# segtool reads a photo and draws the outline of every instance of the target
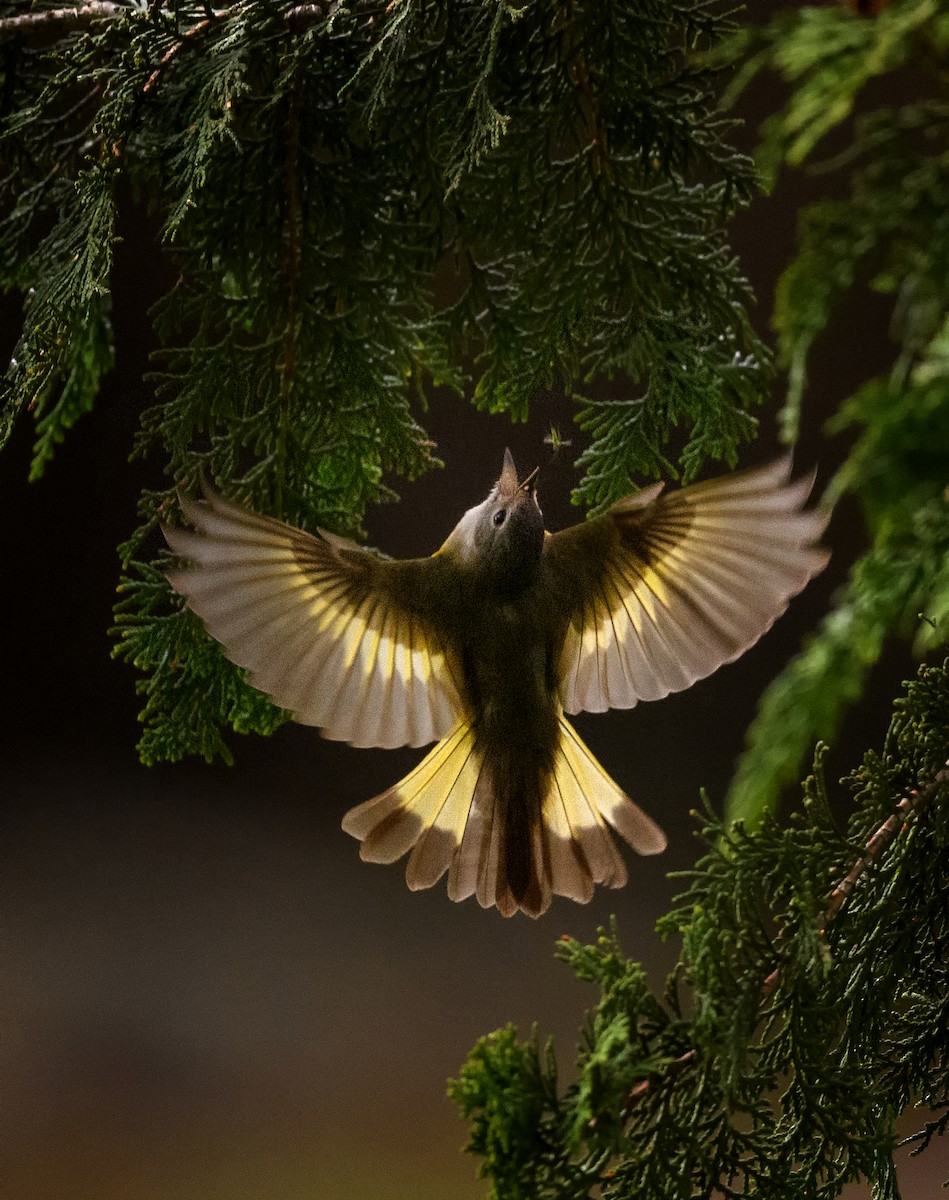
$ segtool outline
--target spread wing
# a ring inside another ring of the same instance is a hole
[[[826,564],[828,553],[814,545],[827,523],[827,515],[817,510],[801,511],[813,484],[813,475],[789,484],[790,458],[762,468],[707,481],[659,498],[660,485],[621,501],[602,516],[546,538],[544,561],[550,584],[569,618],[559,666],[562,704],[568,713],[633,707],[639,700],[653,700],[687,687],[738,656],[762,636],[812,576]]]
[[[164,528],[172,552],[193,565],[168,572],[168,578],[234,663],[248,670],[250,682],[305,724],[320,726],[325,736],[363,746],[423,745],[447,734],[464,710],[449,652],[432,619],[426,584],[440,567],[434,559],[388,561],[332,534],[313,536],[274,519],[261,517],[208,490],[204,504],[181,500],[183,512],[195,530]]]

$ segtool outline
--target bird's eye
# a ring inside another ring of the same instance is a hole
[[[507,513],[506,509],[499,509],[494,515],[493,522],[496,527],[500,527],[505,521]]]

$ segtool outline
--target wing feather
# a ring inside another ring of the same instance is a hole
[[[628,619],[622,635],[625,642],[630,626],[648,663],[651,676],[649,697],[661,698],[670,691],[688,687],[693,681],[685,671],[673,647],[675,639],[675,626],[668,616],[649,574],[626,570],[621,562],[616,568],[619,607]],[[619,680],[614,680],[614,688],[620,695]],[[620,702],[615,707],[624,707]]]
[[[250,681],[303,723],[320,726],[325,736],[364,746],[422,745],[447,735],[465,710],[449,648],[439,625],[436,593],[429,585],[439,567],[434,559],[388,562],[342,538],[320,532],[317,537],[251,512],[208,489],[204,503],[181,499],[182,511],[193,528],[165,528],[165,535],[174,553],[188,564],[169,571],[167,576],[233,661],[247,670]]]
[[[782,459],[765,467],[705,482],[662,497],[656,488],[619,502],[605,515],[546,538],[543,558],[548,582],[568,617],[559,663],[561,701],[567,713],[628,707],[687,687],[738,656],[761,637],[803,587],[827,563],[827,552],[815,545],[828,521],[825,512],[803,509],[813,483],[812,475],[789,483],[790,459]]]
[[[583,784],[588,783],[583,766],[569,741],[562,735],[553,783],[572,829],[572,835],[582,848],[593,882],[615,887],[622,887],[627,879],[626,868],[599,812]],[[561,722],[561,731],[567,725]]]
[[[374,692],[382,681],[378,678],[380,654],[383,639],[384,621],[384,612],[380,614],[380,606],[374,597],[366,618],[366,645],[362,662],[363,674],[362,687],[357,713],[352,732],[353,745],[370,746],[378,745],[382,735],[382,711]]]

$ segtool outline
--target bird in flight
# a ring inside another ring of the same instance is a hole
[[[553,534],[545,531],[537,494],[537,470],[520,481],[508,450],[499,477],[484,501],[466,512],[441,547],[430,557],[395,561],[321,529],[312,534],[251,511],[206,488],[204,501],[180,500],[191,529],[165,527],[165,536],[181,565],[168,571],[169,581],[251,682],[300,722],[359,747],[435,746],[414,770],[385,792],[347,812],[342,827],[359,840],[362,859],[389,864],[409,852],[406,877],[411,889],[429,888],[446,874],[450,899],[476,898],[482,906],[539,916],[557,894],[586,903],[598,884],[620,888],[627,874],[611,830],[644,855],[662,852],[667,842],[658,825],[618,787],[583,743],[564,714],[622,708],[680,691],[737,657],[761,637],[829,556],[817,543],[827,514],[804,508],[814,477],[790,481],[790,459],[665,493],[659,483],[615,503],[604,514]]]

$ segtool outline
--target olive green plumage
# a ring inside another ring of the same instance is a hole
[[[406,877],[411,888],[429,887],[447,872],[449,896],[539,916],[557,893],[586,902],[597,884],[622,886],[627,873],[608,829],[617,830],[640,854],[656,853],[666,846],[662,831],[608,777],[564,718],[564,712],[624,707],[687,687],[754,643],[827,559],[815,545],[827,518],[803,508],[812,480],[788,481],[788,461],[694,486],[661,498],[659,485],[621,501],[604,515],[553,535],[545,532],[533,474],[520,483],[509,451],[500,476],[484,502],[467,511],[440,549],[429,559],[390,561],[321,530],[314,536],[244,510],[209,491],[203,504],[181,501],[194,530],[166,529],[170,546],[189,566],[168,573],[172,583],[253,683],[301,721],[359,746],[438,743],[417,768],[392,788],[346,814],[343,827],[361,841],[362,858],[387,863],[410,851]]]

